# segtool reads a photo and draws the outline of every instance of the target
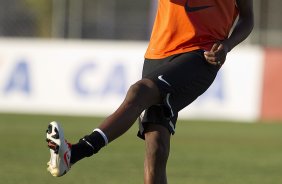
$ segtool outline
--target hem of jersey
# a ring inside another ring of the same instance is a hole
[[[161,59],[177,54],[179,54],[192,51],[201,49],[204,50],[210,50],[210,46],[202,47],[204,46],[193,46],[195,47],[190,47],[174,51],[158,54],[155,54],[151,52],[150,52],[147,50],[144,57],[147,59]]]

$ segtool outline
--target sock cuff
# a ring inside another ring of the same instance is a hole
[[[101,129],[97,128],[92,131],[95,132],[95,131],[99,133],[103,138],[105,142],[105,145],[109,144],[108,143],[108,138],[107,137]]]

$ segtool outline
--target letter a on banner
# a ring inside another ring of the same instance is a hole
[[[5,93],[18,92],[26,94],[29,94],[31,90],[30,88],[30,84],[29,69],[28,64],[23,60],[17,63],[12,71],[10,76],[5,87]]]

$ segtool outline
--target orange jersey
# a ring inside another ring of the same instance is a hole
[[[155,59],[164,58],[168,56],[198,49],[210,50],[214,43],[223,40],[227,38],[234,22],[238,14],[238,11],[236,5],[236,0],[159,0],[157,13],[149,45],[144,58]]]

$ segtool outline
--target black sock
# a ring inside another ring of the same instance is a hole
[[[71,148],[71,158],[70,163],[73,164],[82,159],[86,157],[89,157],[96,153],[103,147],[107,144],[104,137],[98,131],[94,131],[89,135],[88,135],[81,139],[79,141],[77,144],[73,144]]]

